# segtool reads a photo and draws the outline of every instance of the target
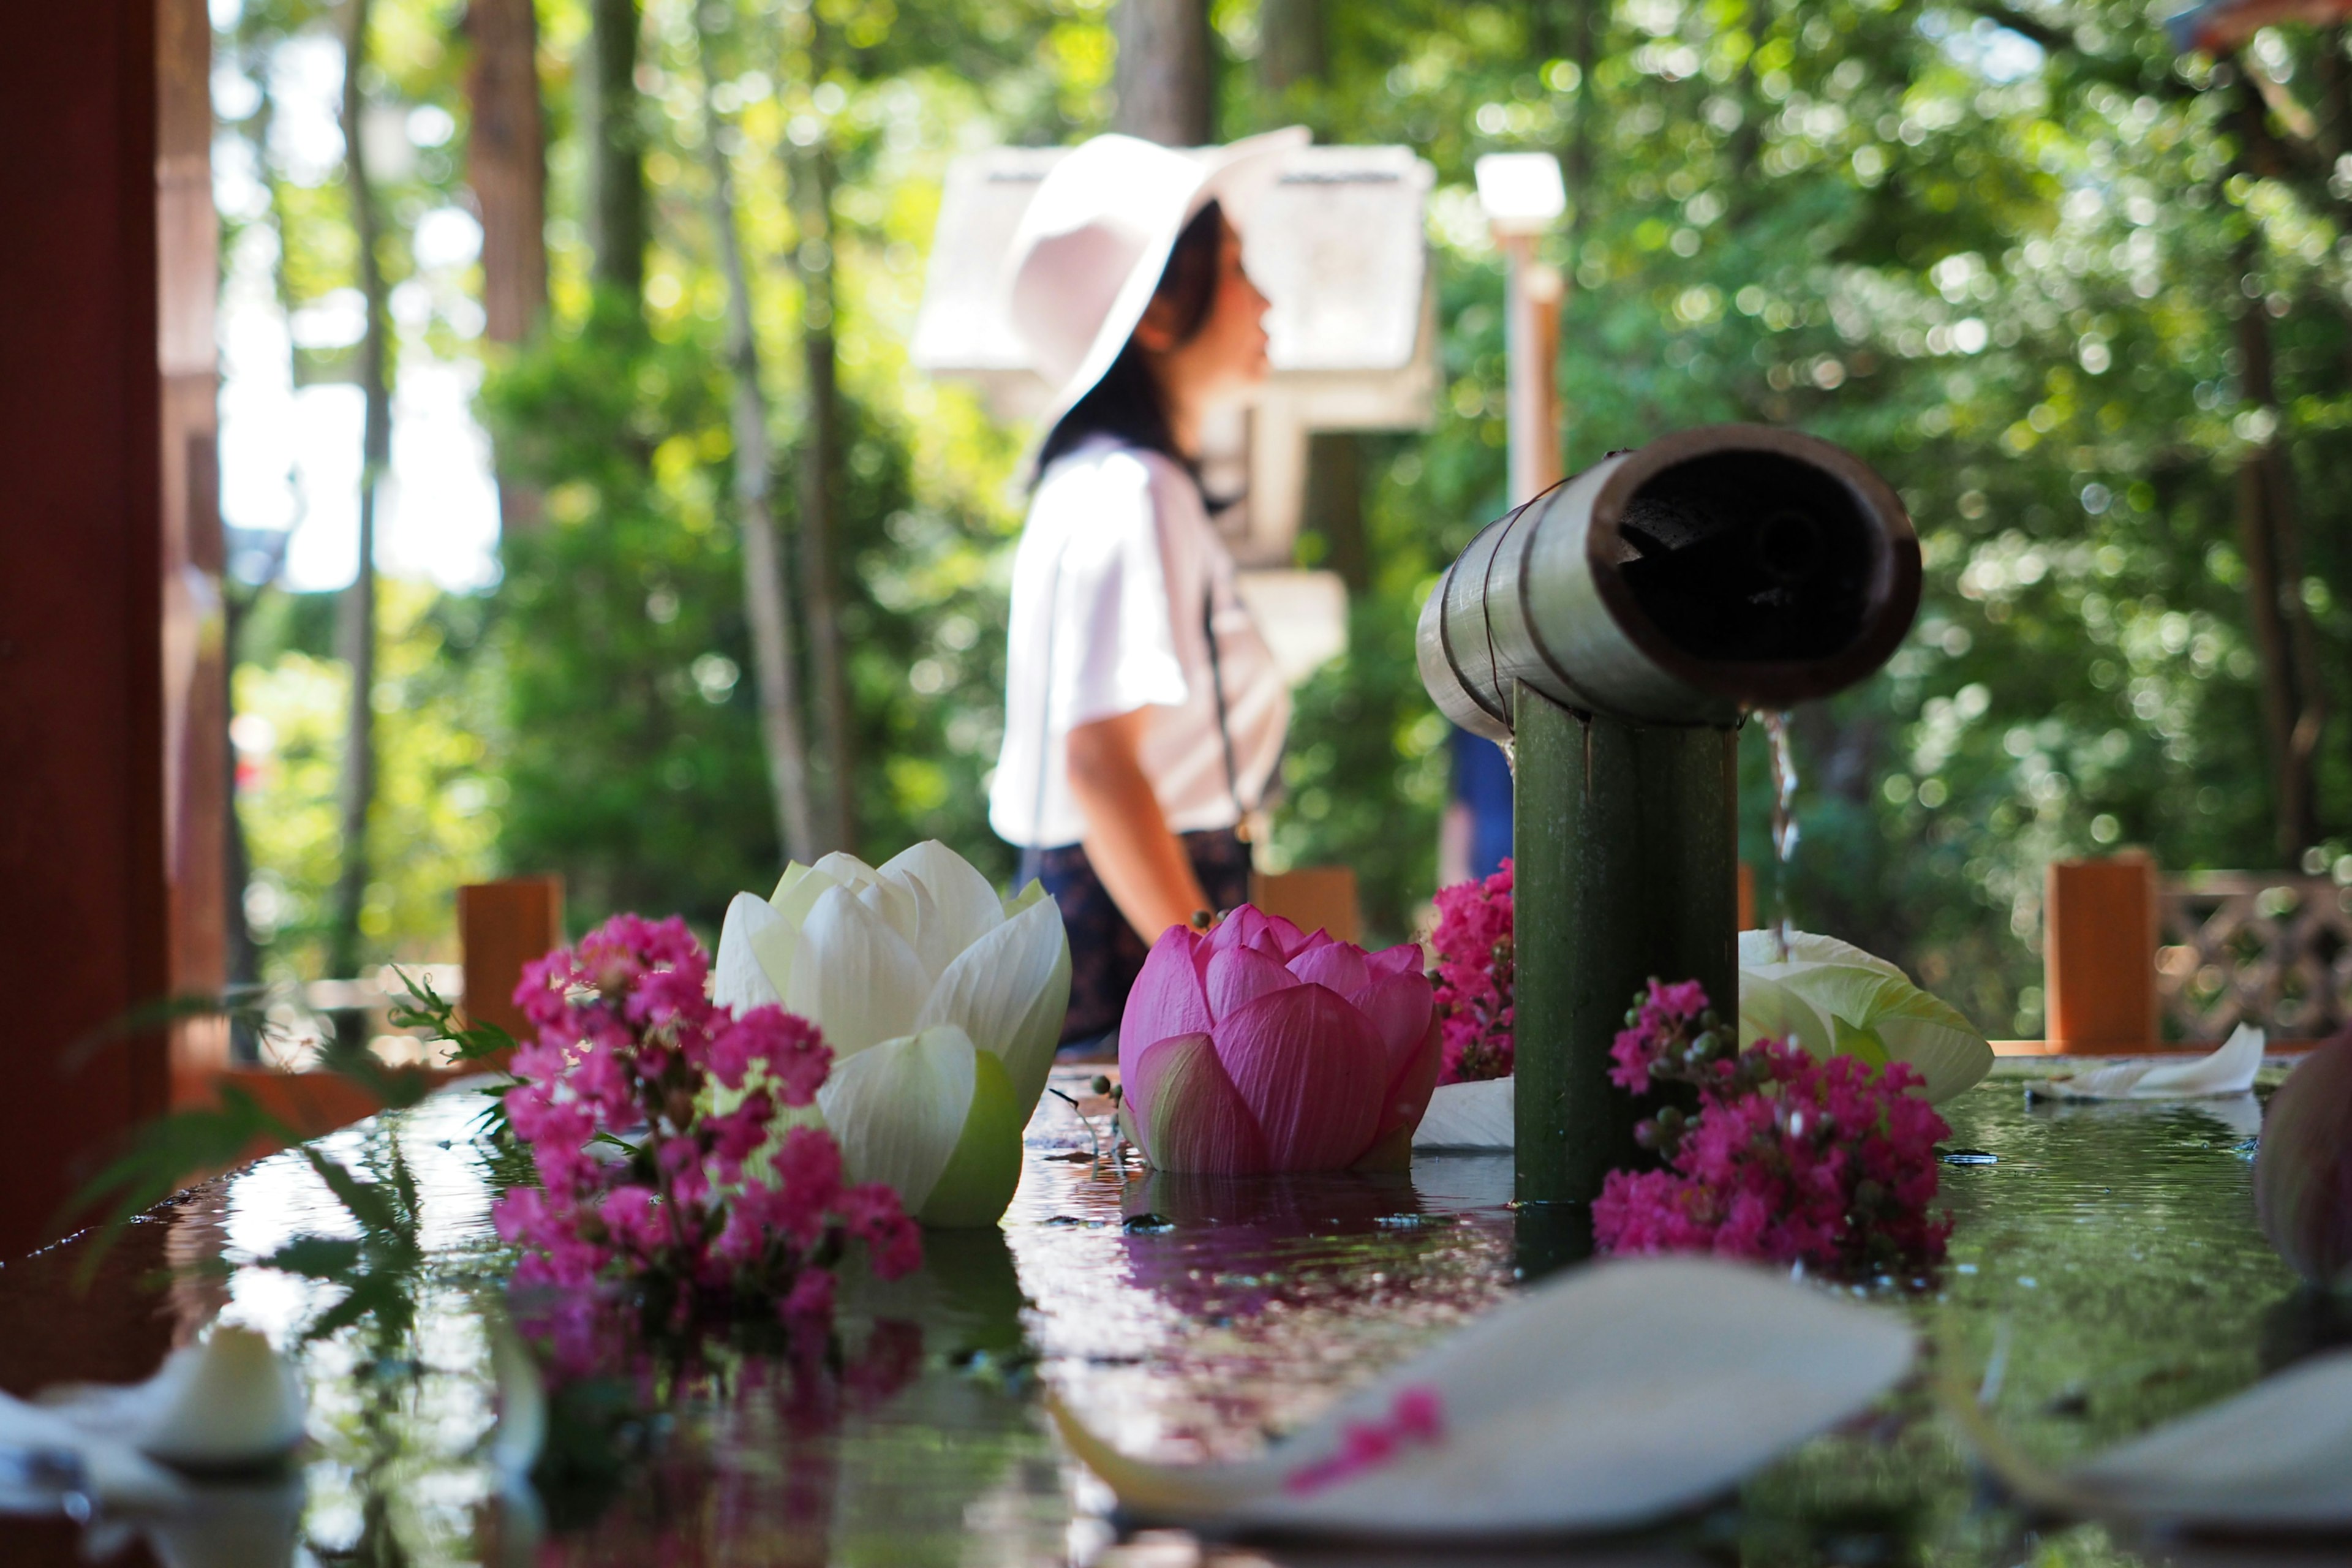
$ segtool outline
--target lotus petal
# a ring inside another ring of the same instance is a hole
[[[803,928],[811,909],[823,892],[838,884],[812,868],[791,861],[769,900],[796,933]]]
[[[2250,1092],[2262,1066],[2266,1042],[2265,1030],[2241,1023],[2224,1043],[2208,1054],[2188,1060],[2123,1062],[2056,1079],[2035,1089],[2062,1100],[2183,1100],[2241,1095]]]
[[[965,859],[936,840],[926,840],[901,852],[880,868],[880,876],[902,878],[922,888],[929,896],[916,932],[916,949],[933,973],[942,973],[949,963],[1003,922],[1009,912],[985,878]]]
[[[1382,1041],[1390,1079],[1401,1077],[1416,1054],[1424,1049],[1434,1016],[1434,1003],[1431,986],[1420,975],[1398,975],[1380,979],[1349,997],[1368,1018]]]
[[[878,879],[854,889],[856,900],[872,911],[913,951],[920,918],[916,888],[911,882],[897,879]]]
[[[2352,1028],[2322,1044],[2298,1063],[2272,1097],[2262,1121],[2253,1175],[2257,1216],[2263,1232],[2285,1260],[2307,1282],[2324,1290],[2352,1289]]]
[[[932,985],[912,949],[885,920],[845,887],[833,887],[818,897],[803,927],[784,996],[788,1009],[817,1023],[836,1056],[836,1075],[842,1061],[881,1041],[909,1035]]]
[[[1377,978],[1393,974],[1421,974],[1424,973],[1425,956],[1419,944],[1407,942],[1367,954],[1365,962],[1370,972]]]
[[[153,1377],[133,1385],[73,1385],[44,1391],[40,1400],[45,1407],[86,1434],[125,1441],[153,1459],[187,1470],[249,1469],[279,1460],[299,1444],[304,1434],[305,1403],[300,1379],[262,1335],[246,1328],[222,1324],[201,1344],[173,1352]]]
[[[974,1103],[977,1082],[976,1048],[960,1028],[944,1025],[879,1043],[837,1061],[817,1097],[826,1122],[842,1146],[845,1173],[852,1182],[884,1182],[897,1191],[908,1213],[921,1211],[959,1148]]]
[[[1234,948],[1216,954],[1211,961],[1204,981],[1211,1016],[1219,1019],[1227,1018],[1255,998],[1301,984],[1282,963],[1266,953],[1252,948]]]
[[[1432,1094],[1423,1115],[1413,1134],[1412,1146],[1416,1151],[1445,1151],[1465,1150],[1507,1152],[1516,1147],[1515,1076],[1438,1085]]]
[[[1484,1316],[1360,1390],[1259,1458],[1237,1464],[1186,1467],[1150,1464],[1118,1454],[1050,1393],[1047,1405],[1075,1453],[1113,1488],[1123,1509],[1143,1521],[1285,1533],[1444,1542],[1622,1531],[1661,1520],[1721,1494],[1794,1446],[1864,1410],[1906,1371],[1914,1338],[1900,1317],[1737,1265],[1705,1258],[1614,1260],[1564,1273]],[[1347,1462],[1352,1430],[1389,1427],[1411,1398],[1442,1417],[1434,1430],[1398,1443],[1385,1462]]]
[[[1769,932],[1741,933],[1740,1034],[1742,1041],[1792,1035],[1814,1055],[1852,1054],[1871,1061],[1900,1060],[1922,1074],[1925,1097],[1934,1103],[1945,1100],[1980,1081],[1994,1062],[1990,1045],[1957,1010],[1913,984],[1897,967],[1841,942],[1807,933],[1791,933],[1787,961],[1776,962]],[[1805,1008],[1819,1021],[1808,1028]]]
[[[1834,1051],[1834,1025],[1803,997],[1779,980],[1767,978],[1757,972],[1744,969],[1740,972],[1738,1032],[1743,1046],[1758,1039],[1791,1039],[1815,1057],[1826,1058]]]
[[[961,1027],[978,1047],[997,1057],[1006,1068],[1013,1093],[1032,1109],[1042,1095],[1067,1005],[1068,945],[1058,907],[1048,901],[1032,905],[1009,921],[1003,920],[949,963],[917,1016],[917,1028],[951,1023]],[[1060,1004],[1051,1006],[1058,973]]]
[[[1386,1054],[1371,1025],[1353,1005],[1320,985],[1302,984],[1252,1000],[1220,1019],[1211,1032],[1222,1064],[1265,1141],[1271,1170],[1338,1170],[1350,1165],[1366,1152],[1379,1128],[1388,1080],[1380,1068]]]
[[[1022,1163],[1021,1132],[1035,1100],[1021,1101],[999,1058],[983,1049],[973,1054],[974,1090],[965,1125],[946,1165],[915,1217],[925,1226],[952,1229],[993,1227],[1008,1207],[1020,1181]]]
[[[1443,1068],[1442,1032],[1432,1006],[1424,1024],[1422,1040],[1407,1047],[1401,1056],[1391,1053],[1390,1072],[1375,1140],[1394,1139],[1398,1152],[1410,1150],[1412,1131],[1423,1119]],[[1401,980],[1384,983],[1383,987],[1404,983]]]
[[[2132,1439],[2065,1473],[2051,1473],[2025,1458],[2005,1440],[1963,1388],[1946,1386],[1942,1401],[1958,1426],[2013,1492],[2045,1510],[2232,1536],[2284,1535],[2300,1538],[2352,1529],[2352,1352],[2341,1350],[2300,1363],[2230,1398]]]
[[[1118,1028],[1123,1080],[1129,1077],[1134,1058],[1129,1053],[1174,1035],[1208,1032],[1213,1022],[1200,966],[1196,964],[1195,951],[1206,952],[1210,945],[1181,927],[1171,927],[1155,942],[1129,993]],[[1129,1081],[1124,1091],[1130,1100],[1139,1090]]]
[[[1779,933],[1768,929],[1744,931],[1738,934],[1738,963],[1742,969],[1765,968],[1782,963],[1820,963],[1856,966],[1906,978],[1900,967],[1859,947],[1832,937],[1793,931],[1788,932],[1785,956],[1779,948]]]
[[[773,905],[749,893],[739,893],[729,904],[713,967],[712,1001],[740,1013],[760,1005],[781,1005],[799,934]]]
[[[2352,1352],[2339,1352],[2302,1363],[2242,1394],[2125,1444],[2073,1471],[2067,1480],[2093,1511],[2175,1521],[2208,1529],[2308,1531],[2352,1527]]]
[[[836,885],[856,889],[873,885],[880,879],[877,870],[854,855],[836,850],[821,857],[811,869]]]
[[[1303,947],[1286,965],[1289,973],[1299,979],[1323,984],[1341,995],[1353,999],[1370,983],[1371,974],[1364,954],[1353,947],[1327,940],[1323,944]]]
[[[192,1490],[174,1473],[139,1452],[128,1438],[117,1432],[93,1429],[78,1422],[70,1410],[52,1409],[0,1394],[0,1447],[20,1453],[67,1452],[79,1458],[89,1500],[118,1511],[166,1510],[184,1503]]]
[[[1133,1070],[1122,1073],[1123,1100],[1135,1138],[1155,1168],[1254,1175],[1270,1169],[1265,1142],[1249,1109],[1234,1086],[1207,1033],[1191,1033],[1162,1039],[1139,1051]]]

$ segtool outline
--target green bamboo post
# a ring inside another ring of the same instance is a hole
[[[1735,732],[1725,729],[1640,726],[1603,715],[1582,716],[1517,683],[1515,711],[1516,1184],[1524,1215],[1531,1205],[1577,1205],[1540,1229],[1579,1232],[1607,1173],[1641,1159],[1633,1131],[1645,1111],[1633,1097],[1609,1082],[1610,1047],[1633,995],[1652,974],[1669,982],[1696,978],[1727,1016],[1737,1005],[1737,854]]]

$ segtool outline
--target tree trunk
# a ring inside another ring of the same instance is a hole
[[[640,28],[638,0],[591,0],[591,31],[584,68],[581,72],[583,114],[590,151],[585,228],[593,256],[592,279],[635,301],[641,299],[649,218],[644,172],[645,138],[635,77]]]
[[[1304,507],[1306,525],[1321,534],[1328,549],[1323,565],[1339,576],[1353,595],[1368,595],[1372,587],[1370,552],[1363,523],[1362,459],[1358,435],[1352,431],[1316,431],[1309,434]]]
[[[470,0],[464,23],[474,51],[467,79],[471,122],[467,151],[467,172],[483,231],[481,252],[486,337],[494,342],[517,343],[528,335],[547,300],[544,137],[536,63],[537,30],[532,0]]]
[[[816,815],[819,850],[849,849],[856,844],[854,779],[856,768],[833,564],[839,457],[839,416],[831,217],[833,171],[828,132],[819,117],[819,132],[804,147],[787,138],[784,146],[788,191],[800,242],[793,261],[803,292],[802,343],[805,397],[796,490],[803,595],[808,625],[818,739],[825,785]],[[824,79],[826,55],[823,21],[812,10],[804,14],[807,84],[812,89]]]
[[[1113,130],[1171,146],[1202,145],[1213,138],[1213,68],[1206,0],[1119,0],[1113,20],[1116,43]]]
[[[694,11],[703,65],[704,145],[709,177],[713,241],[729,289],[728,359],[733,382],[734,489],[741,537],[746,611],[752,636],[755,678],[779,840],[790,858],[806,863],[817,858],[790,612],[771,506],[768,406],[761,380],[761,364],[747,274],[740,242],[729,155],[722,142],[723,123],[712,101],[709,39],[699,5]]]
[[[2315,793],[2315,757],[2326,718],[2326,697],[2303,589],[2303,573],[2290,476],[2283,450],[2267,440],[2242,458],[2238,476],[2240,542],[2247,563],[2250,620],[2262,663],[2266,731],[2276,796],[2276,837],[2283,863],[2291,868],[2319,837]],[[2262,300],[2245,300],[2236,328],[2244,400],[2276,416],[2277,399],[2267,314]],[[2251,241],[2238,249],[2236,272],[2242,277],[2256,261]]]
[[[362,79],[367,59],[372,0],[346,0],[341,110],[346,185],[354,232],[358,279],[365,305],[365,330],[359,346],[358,369],[364,406],[355,578],[338,606],[338,651],[350,674],[350,688],[340,805],[341,868],[334,896],[327,963],[332,978],[356,975],[362,949],[361,918],[370,871],[366,827],[375,790],[372,696],[375,658],[375,577],[373,557],[376,498],[389,458],[390,427],[386,289],[377,250],[381,227],[366,165],[362,123],[364,105]],[[349,1049],[364,1045],[364,1014],[346,1014],[337,1019],[339,1041]]]
[[[1323,0],[1261,0],[1259,14],[1260,47],[1256,64],[1260,86],[1267,99],[1279,103],[1297,87],[1319,87],[1328,70],[1328,39]]]

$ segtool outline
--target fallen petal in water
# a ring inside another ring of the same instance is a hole
[[[2042,1471],[2011,1449],[1966,1394],[1947,1390],[1947,1404],[1984,1457],[2017,1494],[2038,1504],[2074,1515],[2128,1521],[2206,1531],[2300,1534],[2352,1530],[2352,1352],[2338,1352],[2296,1364],[2231,1398],[2154,1430],[2062,1475]]]
[[[1469,1540],[1580,1534],[1634,1527],[1673,1514],[1722,1492],[1798,1443],[1857,1413],[1898,1379],[1912,1363],[1913,1337],[1901,1319],[1743,1266],[1690,1258],[1612,1261],[1572,1271],[1495,1310],[1370,1384],[1258,1459],[1232,1465],[1160,1466],[1119,1455],[1050,1394],[1047,1403],[1066,1439],[1139,1520],[1210,1524],[1221,1529],[1363,1538]]]
[[[2031,1094],[2063,1100],[2167,1100],[2225,1097],[2250,1092],[2263,1062],[2266,1036],[2262,1028],[2242,1023],[2222,1045],[2205,1056],[2183,1061],[2127,1061],[2032,1086]]]

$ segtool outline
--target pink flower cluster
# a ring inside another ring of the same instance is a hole
[[[1434,898],[1439,919],[1431,942],[1436,955],[1434,997],[1443,1036],[1441,1084],[1501,1078],[1513,1073],[1514,974],[1512,863],[1507,858],[1493,876],[1444,888]]]
[[[779,1108],[808,1106],[829,1072],[833,1055],[809,1021],[768,1005],[738,1016],[707,999],[708,956],[681,921],[620,914],[570,948],[526,965],[514,998],[539,1033],[515,1051],[505,1104],[512,1131],[530,1149],[542,1186],[510,1190],[492,1210],[499,1234],[525,1249],[513,1282],[588,1296],[602,1285],[635,1289],[648,1311],[678,1325],[706,1312],[773,1307],[790,1320],[824,1316],[832,1307],[832,1262],[849,1237],[866,1240],[876,1273],[890,1279],[920,1266],[920,1236],[887,1184],[844,1185],[840,1149],[824,1129],[797,1126],[769,1142]],[[709,1108],[714,1087],[740,1099],[724,1114]],[[764,1166],[751,1157],[769,1144]]]
[[[1862,1275],[1916,1267],[1942,1258],[1951,1221],[1928,1213],[1937,1188],[1935,1144],[1950,1131],[1927,1101],[1909,1090],[1922,1080],[1900,1062],[1876,1068],[1850,1055],[1819,1060],[1791,1042],[1763,1040],[1734,1052],[1696,982],[1664,986],[1654,979],[1613,1045],[1613,1081],[1640,1094],[1664,1079],[1696,1085],[1699,1108],[1695,1119],[1670,1106],[1640,1128],[1641,1140],[1667,1157],[1667,1170],[1611,1173],[1594,1206],[1596,1242],[1615,1253],[1701,1252],[1804,1265],[1823,1271]]]

